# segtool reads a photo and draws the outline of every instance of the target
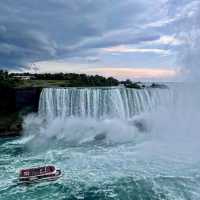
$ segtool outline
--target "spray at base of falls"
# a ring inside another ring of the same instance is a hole
[[[144,116],[159,107],[169,105],[173,99],[171,91],[167,89],[148,89],[140,90],[121,88],[60,88],[52,88],[48,89],[44,89],[41,94],[39,108],[39,113],[34,122],[34,117],[30,116],[25,120],[25,132],[29,132],[32,135],[31,130],[36,131],[46,140],[52,138],[76,145],[88,142],[94,140],[103,141],[108,144],[134,141],[135,137],[141,132],[149,131],[150,127],[150,123],[143,120]]]
[[[138,90],[122,88],[51,88],[43,90],[40,98],[39,113],[39,117],[30,116],[26,117],[24,126],[26,134],[35,135],[40,138],[40,142],[48,143],[52,141],[61,141],[67,145],[74,145],[89,144],[97,139],[101,144],[102,140],[106,144],[113,144],[137,141],[137,139],[145,138],[155,140],[162,139],[165,143],[167,140],[176,152],[178,146],[181,150],[189,146],[193,149],[198,147],[199,142],[193,138],[199,138],[198,131],[198,123],[200,116],[198,109],[198,105],[200,101],[200,96],[196,91],[200,90],[198,86],[189,84],[190,85],[179,85],[173,86],[169,89],[150,89]],[[187,144],[189,140],[192,145]]]

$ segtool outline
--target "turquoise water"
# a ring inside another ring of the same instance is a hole
[[[52,144],[51,148],[49,147],[30,148],[29,138],[20,138],[16,139],[0,139],[0,199],[3,200],[21,199],[19,200],[39,199],[43,200],[48,199],[57,199],[61,200],[68,199],[153,199],[190,199],[192,200],[200,198],[200,180],[199,171],[200,163],[194,161],[189,159],[191,152],[186,153],[177,152],[180,153],[172,157],[174,150],[168,151],[166,144],[162,144],[148,140],[140,141],[139,144],[132,143],[109,145],[105,144],[97,145],[65,146],[64,144]],[[53,182],[44,182],[27,186],[18,184],[17,179],[19,169],[31,166],[41,166],[45,164],[53,164],[62,169],[64,174],[62,178]]]
[[[200,143],[199,130],[200,112],[199,108],[200,96],[197,91],[200,91],[198,84],[197,87],[192,86],[181,88],[174,91],[171,100],[171,94],[163,97],[165,90],[154,95],[150,92],[140,92],[129,91],[126,95],[116,90],[107,92],[103,91],[91,92],[89,89],[70,93],[70,99],[67,90],[58,90],[54,97],[51,90],[45,92],[41,101],[40,110],[42,115],[29,115],[24,118],[24,137],[9,139],[0,139],[0,200],[40,200],[95,199],[154,200],[200,200]],[[44,182],[28,185],[22,185],[18,183],[19,169],[53,164],[62,170],[64,176],[55,182]],[[135,105],[143,113],[134,112],[130,104],[137,96],[137,101]],[[88,111],[93,117],[93,113],[102,113],[103,117],[107,115],[104,119],[94,118],[88,118]],[[144,125],[145,129],[139,129],[134,124],[135,120],[140,122]],[[71,114],[75,113],[80,116],[71,117],[65,114],[69,109]],[[121,112],[132,118],[118,118]],[[100,134],[104,134],[105,138],[98,140],[94,138]],[[100,105],[105,105],[102,111]],[[73,103],[73,107],[69,106]]]

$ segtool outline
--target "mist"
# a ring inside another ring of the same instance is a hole
[[[187,12],[185,19],[180,20],[176,29],[176,31],[177,37],[183,41],[183,44],[181,48],[178,48],[177,57],[177,64],[181,66],[182,66],[181,71],[182,76],[184,81],[199,81],[200,79],[200,2],[196,1],[194,1],[194,8]]]

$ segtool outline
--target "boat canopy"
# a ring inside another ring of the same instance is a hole
[[[28,169],[24,169],[20,171],[20,176],[23,177],[35,176],[42,175],[49,173],[53,173],[55,171],[55,167],[53,166],[43,166],[45,167],[34,168]]]

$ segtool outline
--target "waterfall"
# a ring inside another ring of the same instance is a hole
[[[148,112],[160,106],[166,106],[172,99],[172,95],[169,89],[150,89],[150,88],[139,90],[127,88],[113,87],[115,88],[109,88],[46,88],[42,91],[39,104],[39,116],[46,116],[49,118],[61,117],[62,118],[70,117],[74,116],[74,117],[102,119],[103,118],[111,118],[128,119],[134,116],[143,112]]]

